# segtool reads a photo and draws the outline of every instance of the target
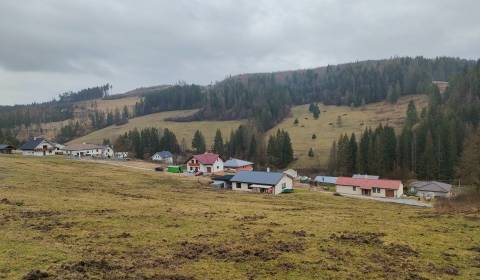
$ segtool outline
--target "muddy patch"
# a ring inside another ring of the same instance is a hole
[[[331,239],[342,242],[350,242],[356,244],[379,245],[383,244],[383,240],[379,238],[385,236],[385,234],[383,233],[369,232],[342,232],[337,234],[335,233],[330,236]]]
[[[392,256],[405,258],[410,257],[418,257],[419,253],[407,245],[397,244],[388,244],[383,247],[385,253]]]
[[[46,272],[45,272],[38,270],[32,270],[21,278],[23,280],[34,280],[47,279],[50,275]]]
[[[242,216],[242,217],[236,219],[237,221],[246,222],[253,222],[264,219],[267,217],[264,215],[259,215],[255,214],[255,215],[246,216]]]

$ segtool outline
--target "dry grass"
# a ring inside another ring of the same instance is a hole
[[[185,138],[187,145],[190,146],[194,132],[198,129],[203,133],[206,139],[207,145],[211,145],[217,129],[220,129],[225,137],[229,136],[231,131],[237,128],[243,121],[200,121],[184,123],[178,122],[165,121],[166,118],[185,116],[193,114],[196,110],[185,110],[183,111],[174,111],[152,114],[132,119],[127,124],[118,126],[114,125],[100,130],[95,131],[83,137],[71,141],[71,143],[80,143],[84,142],[93,143],[102,143],[103,139],[107,138],[113,141],[118,136],[135,128],[140,129],[150,127],[167,128],[173,131],[176,135],[179,142],[184,138]]]
[[[46,273],[50,279],[355,279],[454,279],[477,279],[480,275],[480,221],[457,214],[441,215],[430,209],[416,208],[364,200],[349,199],[316,192],[299,191],[292,194],[275,196],[217,191],[192,179],[105,165],[50,158],[32,158],[0,155],[0,279],[18,279],[32,271],[41,270],[30,275]]]
[[[308,110],[309,105],[298,106],[293,108],[291,116],[287,118],[276,127],[269,132],[274,133],[279,128],[287,130],[290,134],[292,140],[295,156],[299,159],[292,164],[292,168],[300,168],[325,167],[328,160],[329,152],[332,143],[342,134],[346,133],[349,135],[353,132],[359,137],[366,127],[370,127],[374,128],[380,123],[399,128],[403,125],[406,109],[409,101],[414,99],[418,111],[426,105],[426,96],[419,95],[402,97],[397,103],[393,105],[386,102],[380,102],[367,105],[363,108],[352,108],[345,106],[328,106],[320,105],[321,113],[319,120],[315,120],[312,115]],[[315,158],[308,158],[308,151],[311,147],[314,150]],[[342,120],[342,125],[337,127],[337,118],[339,115]],[[297,117],[299,124],[294,126],[294,121]],[[312,139],[312,134],[316,134],[317,139]]]
[[[129,96],[118,99],[105,100],[99,99],[91,101],[85,101],[76,103],[78,107],[83,108],[102,111],[106,112],[110,111],[113,112],[117,109],[122,110],[124,106],[127,106],[130,112],[133,112],[136,102],[140,100],[138,96]]]

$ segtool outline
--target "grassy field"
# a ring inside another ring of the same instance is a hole
[[[243,121],[200,121],[184,123],[178,122],[165,121],[166,118],[192,115],[196,110],[184,110],[182,111],[175,111],[156,113],[132,119],[126,124],[118,126],[114,125],[100,130],[95,131],[83,137],[78,138],[70,142],[73,143],[80,143],[84,142],[91,143],[102,143],[105,138],[109,139],[113,141],[116,137],[135,128],[140,129],[150,127],[167,128],[173,131],[176,135],[179,142],[184,138],[185,138],[187,145],[190,146],[194,132],[198,129],[204,134],[208,147],[212,143],[217,129],[221,130],[224,137],[229,136],[231,131],[237,128]]]
[[[440,215],[432,209],[423,209],[371,201],[350,199],[317,192],[299,191],[292,194],[275,196],[217,191],[196,180],[99,164],[48,158],[28,158],[0,155],[0,279],[18,279],[32,271],[30,279],[376,279],[478,279],[480,275],[480,217],[457,214]],[[42,274],[49,278],[33,278]]]
[[[398,129],[403,125],[406,109],[409,101],[413,99],[419,112],[421,108],[426,107],[426,96],[421,95],[403,97],[394,105],[384,102],[380,102],[367,105],[363,108],[352,108],[345,106],[328,106],[320,105],[321,113],[320,118],[315,120],[312,115],[308,110],[309,105],[297,106],[292,109],[292,114],[268,133],[275,133],[277,129],[284,129],[288,131],[291,137],[295,155],[299,159],[291,164],[293,168],[300,168],[325,167],[328,160],[329,152],[331,146],[334,140],[337,140],[340,135],[346,133],[349,135],[353,132],[359,137],[366,127],[370,127],[374,128],[379,124],[388,124]],[[312,158],[308,157],[308,150],[312,148],[315,156]],[[337,118],[341,116],[341,126],[337,125]],[[294,125],[294,119],[299,119],[299,125]],[[317,139],[312,139],[312,134],[316,135]]]

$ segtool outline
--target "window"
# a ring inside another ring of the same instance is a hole
[[[353,187],[353,191],[356,191],[356,187],[354,185]]]
[[[236,188],[241,188],[241,184],[239,183],[235,183]]]
[[[381,192],[380,188],[374,187],[372,189],[373,193],[380,193]]]
[[[252,189],[251,184],[248,184],[248,189],[251,190]]]
[[[286,182],[282,183],[282,189],[286,189],[286,183],[284,183]]]

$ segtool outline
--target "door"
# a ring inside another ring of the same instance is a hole
[[[211,173],[212,169],[212,167],[207,167],[207,173]]]
[[[362,195],[369,196],[371,195],[371,190],[367,189],[362,189]]]
[[[386,197],[394,197],[394,190],[386,190]]]

